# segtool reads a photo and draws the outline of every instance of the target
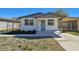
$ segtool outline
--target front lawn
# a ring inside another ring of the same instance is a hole
[[[64,51],[64,50],[57,42],[57,41],[52,38],[22,38],[8,37],[0,37],[0,51]]]

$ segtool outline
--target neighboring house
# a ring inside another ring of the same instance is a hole
[[[79,30],[79,18],[77,17],[67,17],[62,20],[62,25],[64,26],[62,26],[64,30]]]
[[[19,26],[20,22],[16,20],[7,19],[3,18],[0,18],[0,31],[5,30],[14,30],[19,28]]]
[[[59,30],[59,25],[58,20],[61,18],[59,17],[53,13],[49,12],[50,13],[37,13],[25,16],[19,17],[17,18],[20,20],[21,24],[21,30],[27,31],[30,30],[42,31],[46,31]]]

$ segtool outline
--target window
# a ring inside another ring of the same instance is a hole
[[[25,25],[33,25],[33,19],[25,19]]]
[[[28,19],[25,19],[25,25],[28,25],[29,24]]]
[[[31,18],[30,23],[30,25],[33,25],[33,20]]]
[[[54,20],[53,19],[49,19],[48,21],[48,25],[52,26],[53,24],[54,26]]]

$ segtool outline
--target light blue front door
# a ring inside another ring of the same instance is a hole
[[[41,31],[45,31],[45,20],[41,20]]]

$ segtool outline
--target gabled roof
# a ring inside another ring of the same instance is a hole
[[[39,15],[35,18],[49,18],[56,17],[60,17],[55,14],[50,12],[49,13],[45,13],[41,15]]]
[[[29,15],[18,17],[18,19],[24,18],[28,17],[26,18],[49,18],[56,17],[60,17],[55,14],[51,12],[47,13],[39,13],[41,12]]]
[[[44,13],[39,12],[37,13],[36,13],[29,15],[18,17],[19,18],[26,18],[24,17],[30,18],[34,18],[34,17],[42,14]]]

